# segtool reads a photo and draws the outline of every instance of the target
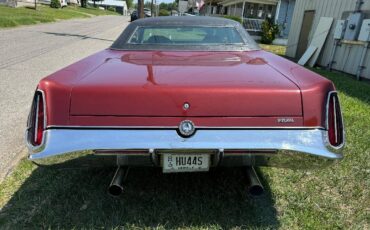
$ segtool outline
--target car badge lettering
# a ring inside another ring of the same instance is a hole
[[[181,122],[179,126],[179,131],[181,134],[182,135],[188,137],[195,133],[195,127],[193,122],[189,120],[185,120]]]
[[[277,121],[279,123],[293,123],[296,121],[292,118],[278,118]]]

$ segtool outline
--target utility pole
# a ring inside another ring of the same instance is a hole
[[[138,0],[138,11],[137,9],[138,14],[138,18],[144,18],[145,14],[144,16],[144,0]]]
[[[153,0],[151,0],[151,17],[153,17]]]
[[[154,0],[155,11],[155,15],[153,16],[157,17],[158,15],[158,11],[157,0]]]

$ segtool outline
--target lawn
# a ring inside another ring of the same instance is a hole
[[[107,11],[94,8],[86,8],[70,6],[66,7],[62,9],[54,9],[47,6],[39,5],[36,10],[29,8],[24,7],[14,8],[9,7],[0,5],[0,28],[5,27],[13,27],[21,25],[28,25],[40,23],[53,22],[60,20],[66,19],[77,18],[86,18],[94,16],[103,15],[117,15],[119,14],[111,11]]]
[[[259,44],[259,45],[262,49],[267,50],[274,53],[278,55],[284,56],[286,52],[286,46],[277,45],[273,45]]]
[[[310,171],[299,171],[271,168],[259,168],[258,172],[266,189],[266,194],[258,198],[247,196],[245,179],[240,169],[219,169],[209,173],[189,174],[162,174],[159,169],[143,168],[135,168],[130,172],[123,196],[116,200],[108,196],[106,191],[115,169],[79,169],[57,170],[38,167],[25,160],[21,161],[14,171],[0,186],[0,227],[9,229],[34,228],[89,229],[94,228],[127,229],[249,229],[369,229],[370,213],[370,85],[356,81],[342,74],[333,73],[320,69],[313,70],[332,80],[336,84],[342,104],[347,134],[347,145],[345,149],[345,159],[338,164],[323,169]]]

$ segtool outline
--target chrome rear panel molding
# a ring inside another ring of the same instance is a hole
[[[178,135],[176,130],[126,130],[61,129],[50,129],[45,131],[45,143],[39,148],[29,148],[30,152],[29,159],[37,163],[49,165],[57,164],[86,156],[100,156],[94,152],[101,150],[117,151],[116,156],[120,156],[119,152],[123,150],[148,150],[148,155],[142,157],[156,157],[156,152],[165,150],[170,152],[185,151],[191,153],[193,150],[198,152],[204,150],[205,152],[214,151],[223,156],[220,165],[226,164],[239,165],[238,160],[242,159],[243,165],[268,165],[286,167],[291,160],[297,165],[303,164],[314,167],[322,162],[331,162],[343,158],[342,154],[338,152],[332,152],[325,142],[327,131],[318,129],[308,130],[198,130],[196,134],[189,138],[184,138]],[[251,152],[240,156],[224,154],[229,150],[247,150]],[[300,162],[305,159],[315,159],[316,163]],[[125,154],[125,156],[130,156],[130,154]],[[276,151],[276,154],[270,153]],[[134,152],[133,156],[137,156]],[[232,161],[235,157],[236,161]]]
[[[196,130],[201,129],[219,130],[223,129],[228,130],[239,130],[237,129],[246,130],[253,130],[257,129],[266,130],[282,130],[286,129],[290,130],[307,130],[318,129],[325,130],[326,128],[319,126],[298,126],[300,127],[292,126],[276,126],[272,127],[264,126],[195,126]],[[177,126],[72,126],[49,125],[51,126],[47,126],[47,129],[176,129],[179,127]]]

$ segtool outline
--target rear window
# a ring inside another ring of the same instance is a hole
[[[129,39],[127,43],[130,44],[147,44],[170,45],[211,45],[242,44],[244,43],[238,31],[233,27],[210,27],[188,26],[182,26],[180,27],[137,27],[137,28]]]

